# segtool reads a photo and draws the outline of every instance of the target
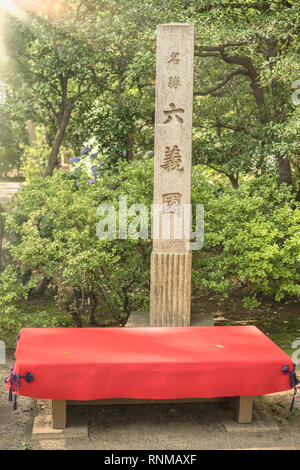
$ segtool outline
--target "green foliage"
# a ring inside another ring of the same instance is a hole
[[[299,2],[280,0],[233,2],[223,0],[188,2],[180,0],[110,1],[103,2],[68,0],[68,8],[59,7],[50,12],[39,6],[33,11],[27,11],[27,21],[21,21],[7,13],[4,17],[3,26],[7,56],[5,70],[0,72],[10,87],[9,119],[7,127],[26,119],[46,125],[50,145],[57,151],[60,145],[71,146],[76,154],[84,141],[96,136],[101,152],[109,165],[116,166],[120,159],[130,162],[141,158],[153,145],[155,65],[155,30],[157,24],[172,22],[190,23],[195,26],[194,162],[204,164],[227,176],[233,186],[237,187],[240,174],[277,172],[282,182],[293,183],[295,193],[299,186],[299,110],[292,102],[293,82],[299,79],[299,27],[300,13]],[[19,139],[14,135],[15,145],[8,151],[19,154],[19,140],[24,141],[23,133],[18,133]]]
[[[212,184],[203,178],[201,167],[194,171],[193,200],[205,205],[205,242],[203,250],[199,252],[194,252],[195,281],[204,287],[208,287],[226,296],[234,285],[240,285],[249,287],[253,295],[271,295],[278,301],[289,295],[300,296],[299,273],[300,235],[299,231],[300,213],[299,203],[295,203],[293,196],[287,185],[278,186],[275,178],[271,176],[252,178],[245,178],[236,191],[225,184],[218,183]],[[255,298],[245,300],[247,305],[253,307],[257,305]]]
[[[44,132],[41,128],[36,131],[36,139],[32,145],[24,145],[23,150],[21,170],[26,182],[28,182],[33,178],[38,176],[40,177],[43,175],[48,157],[49,157],[50,150],[49,146],[45,141],[45,137]]]
[[[22,441],[22,446],[23,450],[31,450],[31,448],[30,443],[29,445],[26,441]]]
[[[16,103],[12,102],[8,91],[5,105],[0,103],[0,124],[1,128],[0,135],[0,175],[4,176],[9,172],[16,169],[20,169],[22,153],[23,153],[23,146],[28,143],[25,120],[21,117],[16,115],[15,109]],[[13,111],[10,111],[12,107]]]
[[[18,331],[22,328],[24,320],[19,314],[16,302],[21,298],[27,298],[29,289],[34,285],[34,281],[27,282],[22,278],[21,269],[15,268],[11,265],[8,265],[0,274],[0,329],[3,334],[3,339],[9,337],[9,332],[13,332],[14,339]],[[13,346],[7,343],[8,347]]]
[[[252,297],[247,297],[247,296],[243,298],[243,306],[247,309],[254,309],[258,307],[259,307],[260,303],[254,296]]]
[[[99,221],[96,211],[101,201],[110,202],[117,208],[119,194],[128,193],[128,206],[137,201],[151,204],[152,192],[148,184],[152,167],[152,161],[147,161],[142,165],[124,168],[120,165],[118,174],[104,173],[101,179],[92,185],[88,184],[89,176],[83,169],[80,175],[80,181],[76,181],[72,173],[58,172],[55,176],[46,178],[34,178],[19,192],[16,210],[7,217],[7,226],[15,233],[15,243],[11,243],[8,249],[12,257],[24,270],[36,271],[51,278],[57,289],[57,301],[60,307],[71,314],[78,327],[81,323],[81,315],[89,312],[90,300],[96,296],[104,311],[109,313],[119,321],[123,322],[131,310],[142,308],[147,301],[149,288],[149,257],[151,249],[151,243],[144,240],[99,240],[96,234],[96,227]],[[110,189],[114,180],[122,183],[118,189]],[[76,186],[76,182],[80,182],[80,186]]]
[[[299,187],[298,157],[299,139],[295,130],[299,125],[299,111],[292,103],[292,83],[299,78],[300,65],[298,24],[300,15],[299,2],[271,1],[258,2],[250,1],[240,3],[219,0],[208,3],[203,0],[189,5],[188,14],[195,22],[196,45],[195,70],[195,100],[194,137],[195,161],[203,163],[227,175],[233,185],[237,186],[238,174],[243,173],[278,173],[282,181],[289,182],[294,176],[295,188]],[[283,176],[283,157],[287,158],[292,168],[286,168]]]
[[[3,312],[4,310],[8,313],[15,311],[15,307],[11,305],[21,297],[26,297],[29,289],[34,283],[25,284],[22,280],[21,274],[19,269],[14,269],[13,265],[8,265],[0,274],[0,311]]]
[[[13,349],[18,333],[22,328],[44,328],[65,327],[69,327],[73,326],[73,321],[69,314],[61,312],[57,306],[50,304],[41,303],[30,301],[18,301],[10,305],[7,298],[5,302],[1,307],[0,312],[0,338],[5,341],[7,349]]]

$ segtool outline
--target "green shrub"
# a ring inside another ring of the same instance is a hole
[[[27,182],[31,181],[32,178],[38,177],[42,177],[45,169],[46,163],[50,153],[50,148],[45,141],[45,137],[43,129],[36,129],[36,139],[32,145],[24,145],[22,158],[21,171]]]
[[[57,301],[60,307],[71,314],[76,325],[82,326],[82,314],[94,315],[96,305],[100,302],[104,311],[114,317],[117,321],[124,322],[130,311],[144,306],[148,302],[149,284],[149,258],[151,250],[151,242],[144,240],[99,240],[96,234],[96,228],[99,218],[96,214],[97,207],[101,204],[111,203],[118,209],[118,195],[128,195],[128,205],[138,201],[151,205],[152,192],[148,177],[152,170],[152,161],[147,161],[142,165],[125,168],[120,166],[119,173],[105,173],[93,184],[89,184],[90,176],[85,172],[69,173],[62,171],[56,172],[54,176],[45,178],[33,177],[28,185],[24,186],[18,194],[16,208],[7,219],[7,226],[14,234],[15,242],[9,244],[8,248],[14,262],[20,266],[23,271],[34,271],[51,278],[57,289]]]
[[[295,202],[289,187],[283,184],[279,187],[275,178],[268,176],[242,179],[238,189],[232,189],[229,185],[221,183],[211,184],[203,176],[201,168],[197,168],[193,175],[193,198],[195,202],[204,203],[205,209],[205,238],[203,251],[194,252],[194,268],[196,285],[210,288],[225,295],[237,284],[248,287],[254,296],[251,301],[253,307],[255,302],[254,298],[263,295],[271,295],[277,302],[289,295],[300,296],[299,256],[300,252],[300,204]]]

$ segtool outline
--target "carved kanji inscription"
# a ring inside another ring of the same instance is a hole
[[[168,82],[168,86],[171,88],[175,88],[175,89],[182,84],[180,82],[180,77],[178,76],[170,76]]]
[[[183,121],[182,117],[177,114],[180,113],[184,113],[184,109],[182,108],[176,108],[175,104],[174,103],[170,103],[169,105],[171,109],[169,110],[164,110],[163,113],[168,116],[166,120],[162,123],[166,124],[170,122],[172,120],[173,116],[174,114],[176,118],[182,125]]]
[[[164,162],[160,166],[165,169],[165,170],[170,171],[174,170],[183,171],[182,158],[181,156],[179,147],[175,144],[172,148],[168,146],[165,147],[165,151]]]
[[[167,193],[162,195],[163,208],[163,212],[167,212],[171,213],[178,212],[180,207],[181,201],[181,194],[179,193]]]
[[[169,61],[168,59],[168,63],[172,63],[176,64],[179,63],[180,60],[178,56],[179,56],[179,52],[172,52]]]

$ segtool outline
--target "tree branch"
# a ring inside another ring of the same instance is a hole
[[[251,80],[250,85],[252,89],[260,115],[260,120],[262,124],[266,123],[269,119],[265,104],[264,93],[262,88],[259,83],[259,75],[255,67],[251,58],[245,55],[237,55],[229,56],[225,50],[228,46],[229,47],[241,46],[247,44],[251,41],[249,40],[247,41],[231,42],[223,44],[216,46],[202,46],[199,48],[199,52],[203,51],[208,52],[218,52],[224,62],[229,64],[241,66],[245,68],[245,74],[249,76]]]
[[[94,82],[102,88],[112,93],[113,93],[117,94],[117,90],[114,90],[108,87],[102,83],[100,78],[98,77],[97,76],[95,71],[93,67],[89,67],[89,70],[91,70]]]
[[[70,98],[70,102],[72,107],[78,98],[88,91],[89,91],[90,87],[91,87],[92,81],[82,90],[81,89],[85,79],[86,79],[86,75],[84,75],[78,84],[77,93]]]
[[[209,122],[207,123],[211,125],[211,127],[218,127],[235,131],[236,132],[241,132],[254,137],[254,135],[246,129],[239,126],[237,126],[226,124],[219,122]],[[204,128],[207,126],[203,126]]]
[[[248,76],[248,74],[245,70],[241,69],[239,69],[237,70],[232,72],[221,82],[217,85],[213,87],[208,90],[204,91],[199,91],[194,93],[195,96],[204,96],[210,94],[226,85],[234,76],[239,75],[244,75]]]

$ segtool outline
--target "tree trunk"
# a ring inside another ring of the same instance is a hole
[[[44,293],[51,280],[51,278],[47,278],[45,275],[39,282],[37,286],[32,290],[31,295],[34,296],[42,296]]]
[[[90,300],[89,308],[89,312],[88,325],[96,325],[97,323],[95,319],[95,313],[97,305],[97,298],[93,292],[90,292],[88,296],[88,297]]]
[[[135,137],[135,132],[136,130],[134,126],[128,133],[126,136],[126,141],[125,139],[126,144],[128,147],[127,156],[127,160],[129,163],[133,161],[134,153],[133,154],[133,149]]]
[[[76,327],[81,328],[82,326],[82,321],[79,313],[75,310],[71,310],[70,312],[73,320]]]
[[[230,180],[231,184],[234,189],[237,189],[238,187],[238,176],[236,176],[232,174],[233,175],[228,175],[228,177]]]
[[[52,147],[51,153],[49,158],[45,172],[45,176],[51,176],[54,170],[58,165],[58,156],[60,148],[62,143],[66,128],[70,118],[71,114],[71,109],[69,109],[64,111],[63,116],[60,122],[59,122],[57,131],[54,140]]]
[[[279,178],[278,180],[279,184],[286,183],[289,185],[292,185],[292,180],[290,163],[288,158],[286,157],[279,156],[277,158],[279,165]]]
[[[32,147],[34,145],[36,138],[36,124],[32,121],[27,119],[26,124],[28,134],[29,144]]]

